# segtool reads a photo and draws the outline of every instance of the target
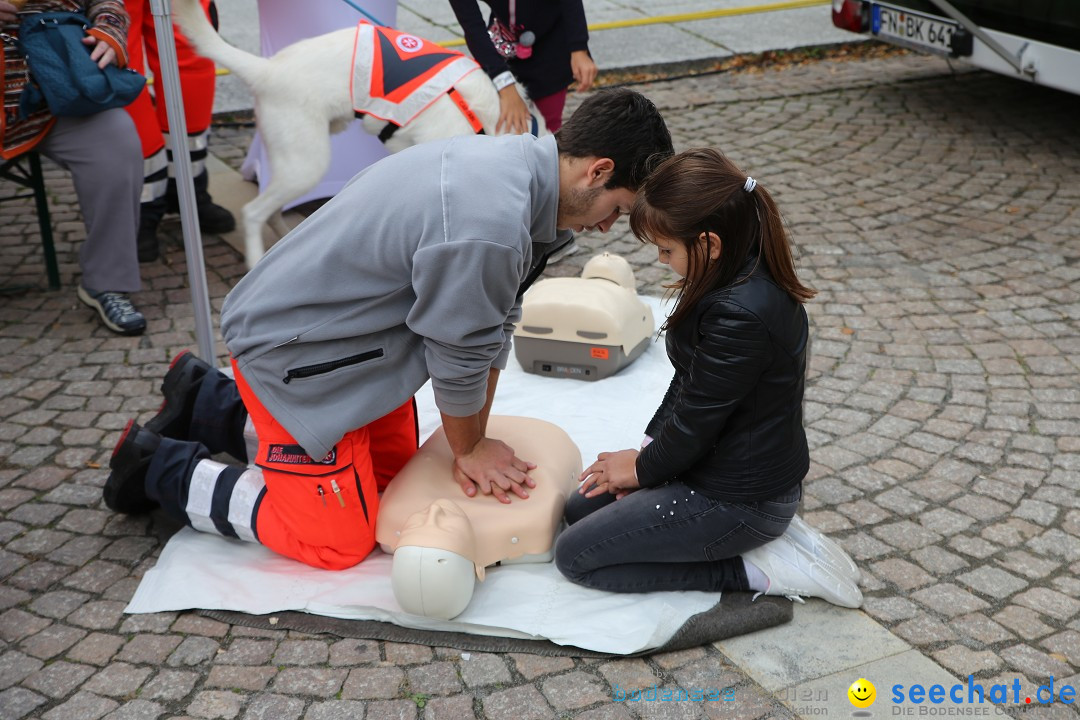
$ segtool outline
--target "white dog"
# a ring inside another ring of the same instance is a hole
[[[236,74],[254,92],[256,121],[272,172],[272,181],[259,196],[244,206],[245,258],[249,268],[263,255],[262,227],[267,223],[281,236],[288,231],[280,212],[283,206],[312,189],[323,176],[330,163],[330,134],[343,131],[355,117],[353,91],[347,78],[354,77],[353,88],[364,83],[371,64],[352,60],[357,42],[357,28],[346,28],[296,42],[265,59],[225,43],[208,21],[197,0],[175,0],[173,14],[197,52]],[[467,74],[452,83],[467,109],[444,92],[409,118],[384,144],[392,152],[430,140],[477,132],[480,124],[486,134],[494,134],[500,110],[498,93],[489,77],[473,63],[465,57]],[[378,136],[389,124],[368,113],[362,117],[365,130]],[[530,105],[538,135],[546,132],[541,115]],[[402,50],[422,41],[407,34],[397,43]],[[476,116],[470,120],[466,114],[470,109]]]

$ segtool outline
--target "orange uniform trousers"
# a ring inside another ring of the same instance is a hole
[[[326,458],[313,460],[258,401],[233,360],[234,376],[242,399],[255,428],[259,443],[257,456],[248,459],[261,468],[266,490],[255,517],[255,530],[259,542],[277,553],[316,567],[340,570],[356,565],[370,553],[375,544],[375,524],[379,507],[379,493],[418,450],[418,430],[415,403],[411,400],[385,416],[345,435]]]
[[[164,148],[163,132],[168,132],[169,128],[161,81],[160,63],[153,17],[151,13],[149,0],[124,0],[125,8],[131,18],[128,37],[129,68],[145,74],[147,65],[153,74],[156,104],[150,93],[149,86],[126,108],[135,123],[143,149],[143,157],[147,158]],[[188,135],[195,135],[207,131],[211,122],[215,91],[216,76],[213,62],[196,54],[193,48],[174,25],[174,32],[181,89],[184,105],[185,122]],[[207,13],[212,0],[200,0]]]

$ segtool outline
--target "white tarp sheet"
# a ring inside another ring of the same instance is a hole
[[[720,593],[666,592],[626,595],[590,590],[564,580],[552,563],[503,566],[489,569],[486,581],[478,585],[469,607],[451,622],[408,615],[397,606],[390,584],[391,557],[377,550],[357,567],[338,573],[315,569],[277,555],[259,546],[184,529],[169,541],[156,566],[145,575],[126,612],[135,613],[198,609],[219,609],[261,614],[293,610],[340,618],[388,621],[405,627],[524,638],[539,638],[596,651],[627,654],[658,647],[668,640],[688,618],[715,605]],[[513,357],[500,379],[492,414],[529,416],[560,425],[580,447],[586,467],[600,451],[636,447],[670,380],[671,370],[660,339],[620,374],[595,382],[542,377],[524,372]],[[440,424],[429,387],[417,396],[423,440]],[[664,317],[658,300],[649,298],[658,324]]]

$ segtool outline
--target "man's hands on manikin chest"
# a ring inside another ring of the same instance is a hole
[[[535,463],[518,458],[510,446],[499,440],[486,437],[486,426],[498,379],[499,371],[493,368],[489,372],[486,403],[478,414],[462,417],[456,417],[442,414],[443,428],[454,456],[453,476],[466,496],[475,497],[477,492],[487,495],[492,495],[502,503],[510,504],[512,494],[521,499],[529,498],[528,489],[537,487],[528,472],[536,467]]]

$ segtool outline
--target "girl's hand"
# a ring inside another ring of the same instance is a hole
[[[587,51],[583,50],[579,50],[571,53],[570,60],[573,77],[578,82],[577,91],[582,92],[588,91],[592,86],[598,72],[597,67]]]
[[[103,69],[110,64],[117,64],[117,57],[115,52],[109,44],[103,41],[88,35],[82,39],[83,44],[94,47],[91,53],[91,59],[95,61],[99,68]]]
[[[511,84],[499,91],[500,103],[500,116],[496,126],[496,134],[510,133],[515,134],[522,134],[528,132],[530,124],[530,115],[527,107],[520,95],[515,84]]]
[[[589,498],[598,496],[606,492],[613,494],[618,498],[640,487],[636,475],[635,468],[638,450],[624,450],[616,452],[599,453],[597,461],[584,470],[581,476],[582,485],[577,492]]]

